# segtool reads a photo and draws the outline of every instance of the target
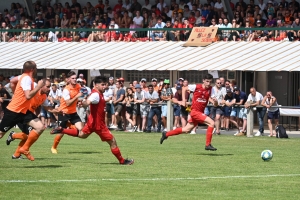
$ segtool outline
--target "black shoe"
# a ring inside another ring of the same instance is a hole
[[[208,146],[205,146],[205,150],[216,151],[218,149],[214,148],[210,143]]]
[[[63,128],[62,127],[58,127],[56,128],[51,130],[50,134],[57,134],[62,132],[63,130]]]
[[[16,133],[13,131],[12,130],[9,134],[7,139],[6,142],[7,145],[10,145],[11,142],[15,140],[13,138],[12,135]]]
[[[146,128],[145,130],[144,128],[143,132],[147,132]]]
[[[22,155],[21,155],[17,157],[16,158],[13,154],[12,159],[23,159]]]
[[[125,159],[123,163],[120,164],[122,165],[132,165],[134,163],[134,159]]]
[[[225,130],[225,128],[223,127],[221,127],[220,130]]]
[[[164,140],[165,140],[169,137],[166,136],[166,133],[168,132],[164,131],[162,132],[162,136],[160,140],[160,144],[162,144]]]
[[[133,132],[136,132],[138,127],[137,126],[133,126]]]

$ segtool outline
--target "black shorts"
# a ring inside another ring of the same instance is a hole
[[[26,114],[20,113],[16,113],[7,109],[6,109],[4,113],[4,115],[2,120],[0,124],[0,131],[2,132],[6,132],[19,123],[23,123],[25,118]]]
[[[29,135],[30,131],[34,128],[32,127],[27,124],[22,123],[18,123],[17,125],[20,130],[24,133],[28,135]]]
[[[133,115],[133,104],[130,106],[126,106],[126,112],[131,115],[132,113]]]
[[[63,128],[67,128],[67,122],[70,121],[70,123],[74,125],[74,124],[78,122],[82,122],[78,114],[76,113],[72,113],[74,114],[59,114],[58,116],[59,126],[61,126]]]
[[[30,111],[27,111],[27,112],[24,118],[23,124],[27,124],[31,121],[38,118],[35,114]]]

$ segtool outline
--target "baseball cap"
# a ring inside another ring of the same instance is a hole
[[[257,23],[261,23],[261,21],[259,20],[257,20]]]
[[[125,81],[123,77],[121,77],[117,80],[123,82]]]
[[[36,13],[39,15],[42,15],[42,13],[40,12]]]
[[[12,76],[8,79],[11,80],[16,76]]]
[[[135,89],[139,89],[137,88],[141,89],[141,85],[140,84],[136,84],[135,87]]]
[[[168,79],[164,79],[164,82],[162,83],[166,84],[170,84],[170,80]]]
[[[157,79],[156,78],[152,78],[152,83],[153,81],[157,82]]]
[[[109,77],[109,80],[114,80],[114,77]]]
[[[226,91],[226,93],[232,93],[231,89],[229,88],[227,88]]]
[[[181,85],[177,85],[176,88],[176,90],[181,90],[182,89]]]
[[[65,86],[67,84],[63,81],[59,83],[59,86]]]
[[[143,81],[147,82],[146,78],[142,78],[141,81],[142,82]]]
[[[240,90],[238,86],[234,86],[233,91],[239,91]]]
[[[184,81],[184,78],[179,78],[178,81]]]
[[[79,82],[83,82],[84,81],[80,78],[79,78],[75,81]]]

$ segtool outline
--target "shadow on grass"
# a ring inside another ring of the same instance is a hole
[[[232,156],[235,154],[217,154],[203,153],[199,153],[196,155],[210,156]]]
[[[64,166],[61,165],[40,165],[36,166],[22,166],[22,168],[60,168]]]
[[[79,151],[77,152],[69,152],[67,153],[74,154],[103,154],[101,152],[91,151]]]
[[[113,162],[115,163],[98,163],[101,165],[121,165],[117,162]]]

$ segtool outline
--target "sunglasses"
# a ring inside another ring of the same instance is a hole
[[[218,84],[222,84],[220,83],[215,83]]]

